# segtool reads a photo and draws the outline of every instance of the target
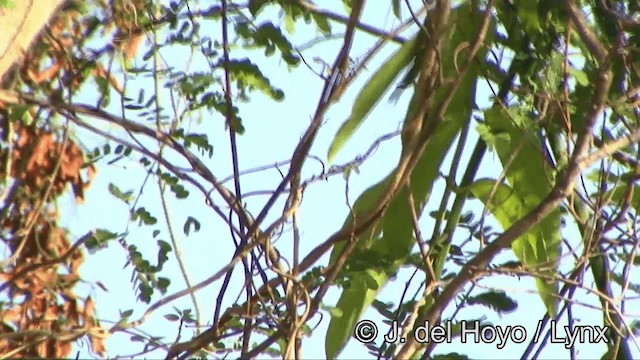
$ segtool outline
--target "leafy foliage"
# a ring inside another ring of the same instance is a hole
[[[372,5],[359,0],[330,3],[286,0],[251,0],[242,4],[223,0],[202,9],[190,1],[67,1],[9,73],[0,75],[0,168],[0,239],[9,258],[2,262],[0,355],[4,357],[70,357],[76,339],[87,339],[96,356],[125,356],[102,344],[107,335],[140,345],[141,351],[128,357],[265,357],[299,358],[305,343],[318,340],[317,321],[329,321],[324,343],[326,358],[339,358],[361,320],[371,318],[406,335],[422,324],[449,324],[457,334],[469,322],[485,327],[533,317],[522,295],[507,291],[529,279],[543,312],[539,331],[545,332],[548,319],[575,323],[574,303],[586,302],[603,325],[613,328],[604,358],[633,359],[630,338],[639,325],[626,319],[626,307],[614,302],[640,290],[632,275],[638,265],[638,192],[637,49],[637,1],[437,1],[430,5],[396,0]],[[361,347],[370,357],[456,359],[474,358],[470,351],[417,343],[411,335],[398,344],[381,341],[382,325],[376,338]],[[392,123],[378,115],[394,105],[402,130],[373,140],[369,134]],[[367,151],[342,164],[334,163],[342,149],[373,141]],[[131,295],[108,327],[95,315]],[[521,344],[522,358],[536,357],[547,342]],[[123,263],[130,289],[118,282],[117,300],[104,283],[121,277]],[[384,11],[399,24],[381,27],[372,15]],[[100,275],[80,272],[82,263],[100,264]],[[339,121],[335,134],[326,133],[327,121]],[[0,1],[0,13],[16,5],[11,1]],[[375,157],[380,144],[400,135]],[[283,150],[291,153],[289,160],[275,159]],[[88,234],[72,241],[77,228]],[[69,189],[76,205],[64,202]],[[73,216],[68,231],[60,221]],[[336,216],[345,217],[340,227],[332,222]],[[99,215],[86,222],[84,213]],[[356,81],[366,69],[369,78]]]
[[[340,149],[362,124],[367,116],[371,113],[376,105],[400,73],[409,63],[415,57],[417,37],[406,43],[391,56],[378,71],[374,73],[355,99],[351,115],[342,125],[338,131],[330,147],[327,158],[330,163]]]

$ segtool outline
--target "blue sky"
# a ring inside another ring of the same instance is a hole
[[[249,52],[234,47],[231,57],[240,58],[249,56],[286,96],[284,102],[276,103],[257,93],[252,94],[250,103],[238,105],[247,132],[238,138],[240,165],[243,170],[274,163],[288,159],[313,114],[323,82],[303,65],[290,72],[277,55],[266,59],[259,51]],[[139,201],[159,219],[158,226],[142,227],[129,222],[128,207],[106,191],[110,182],[123,189],[138,191],[143,183],[146,173],[134,154],[130,159],[99,166],[97,175],[88,191],[84,205],[72,204],[70,195],[61,200],[62,225],[69,227],[73,240],[94,228],[105,228],[117,232],[129,231],[127,241],[139,247],[153,263],[157,252],[156,242],[150,234],[156,228],[161,230],[160,238],[169,241],[156,179],[150,178]],[[187,200],[177,200],[167,191],[169,216],[192,283],[197,283],[221,268],[231,259],[234,248],[226,226],[206,205],[201,194],[189,187],[191,195]],[[476,358],[518,358],[534,334],[537,322],[545,311],[536,293],[534,282],[524,278],[518,282],[509,276],[479,281],[478,287],[503,289],[519,303],[518,311],[501,316],[475,305],[461,311],[457,319],[486,317],[488,321],[503,327],[521,325],[528,331],[524,345],[510,342],[498,352],[495,344],[450,343],[438,346],[437,353],[464,352]],[[86,285],[80,286],[80,292],[95,297],[99,319],[118,321],[120,311],[134,309],[132,320],[138,319],[149,306],[136,301],[131,281],[132,269],[123,267],[127,259],[125,250],[115,243],[89,257],[81,269],[86,282],[100,281],[109,291]],[[345,203],[345,179],[337,175],[325,182],[318,182],[308,188],[299,214],[301,225],[301,253],[305,254],[340,227],[349,211]],[[402,121],[410,95],[408,90],[396,103],[381,101],[354,138],[336,158],[335,163],[343,163],[365,152],[378,137],[397,130]],[[348,115],[355,97],[372,73],[397,46],[389,44],[367,67],[339,103],[331,108],[311,153],[326,161],[327,150],[338,128]],[[383,143],[374,155],[349,178],[349,199],[353,203],[362,191],[388,174],[399,157],[400,141],[397,137]],[[230,149],[222,115],[203,113],[201,119],[190,124],[191,131],[205,132],[214,148],[213,158],[201,157],[219,179],[232,175]],[[188,295],[156,311],[140,328],[154,336],[165,336],[170,342],[177,337],[178,324],[167,320],[162,316],[173,312],[173,306],[181,309],[193,307]],[[197,53],[190,65],[188,50],[163,49],[162,60],[183,71],[206,71],[208,66]],[[242,177],[243,193],[273,189],[281,179],[277,170],[269,170]],[[320,325],[302,345],[305,358],[324,358],[324,336],[330,318],[325,311]],[[369,1],[363,16],[364,22],[386,29],[398,24],[388,6],[376,6]],[[116,333],[106,341],[109,356],[132,354],[142,350],[142,344],[129,342],[130,335]],[[331,64],[341,44],[341,40],[332,40],[307,50],[302,55],[319,71],[320,65],[309,60],[318,57]],[[203,323],[211,323],[215,299],[220,288],[220,281],[197,293]],[[393,283],[384,288],[378,299],[388,302],[397,302],[411,273],[408,269],[402,269]],[[162,275],[173,279],[168,295],[186,287],[172,253]],[[424,231],[430,232],[434,223],[427,213],[437,208],[443,188],[440,182],[435,188],[420,223]],[[574,306],[574,315],[582,325],[602,325],[601,313],[581,306]],[[313,27],[298,22],[290,39],[295,46],[319,36]],[[496,155],[488,153],[477,177],[496,177],[501,171]],[[364,55],[376,39],[358,31],[352,53],[355,58]],[[352,339],[339,358],[369,358],[366,347]],[[242,269],[237,268],[224,303],[231,306],[243,285]],[[128,82],[128,96],[135,98],[141,86],[149,94],[154,91],[151,79],[133,79]],[[581,344],[579,358],[601,357],[605,350],[604,344],[588,345]],[[75,135],[89,148],[103,145],[105,140],[78,128]],[[568,351],[560,344],[549,344],[540,358],[568,358]],[[286,228],[276,244],[282,254],[291,254],[291,230]],[[199,232],[185,236],[181,229],[188,216],[196,217],[202,226]],[[361,317],[376,322],[380,327],[377,345],[388,328],[374,310],[369,310]],[[254,215],[258,214],[266,196],[252,196],[244,200]],[[320,174],[321,167],[316,161],[308,160],[302,175]],[[485,84],[479,88],[478,106],[487,107],[489,93]],[[577,299],[598,307],[597,298],[579,289]],[[95,104],[95,93],[89,89],[76,100]],[[218,34],[219,23],[207,22],[201,33]],[[340,292],[334,289],[327,294],[324,303],[331,305],[337,301]],[[569,226],[565,235],[572,244],[579,243],[578,233]],[[113,98],[108,110],[117,114],[121,112],[117,98]],[[471,201],[468,209],[479,215],[482,209],[479,202]],[[343,13],[341,2],[333,0],[325,5]],[[160,102],[169,109],[170,94],[164,90]],[[281,200],[267,221],[273,220],[284,204]],[[115,135],[124,136],[116,127],[102,126]],[[192,329],[183,329],[181,342],[187,340]],[[638,316],[640,308],[637,303],[627,309]],[[265,11],[260,18],[273,18],[274,11]],[[156,358],[164,355],[164,350],[145,355]],[[419,281],[414,281],[408,293],[414,293]],[[472,132],[468,144],[475,143],[476,133]],[[334,25],[334,33],[341,33],[342,26]],[[87,356],[86,345],[80,349],[82,356]],[[511,255],[505,252],[499,259],[510,259]],[[315,324],[321,320],[317,315],[310,323]],[[471,148],[466,148],[464,159],[468,158]],[[586,284],[593,283],[588,274]],[[486,223],[498,227],[493,220]],[[161,298],[157,293],[152,302]],[[559,324],[566,325],[566,317]]]

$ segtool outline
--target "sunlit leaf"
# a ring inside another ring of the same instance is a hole
[[[118,234],[112,232],[104,229],[99,229],[94,232],[93,236],[86,241],[85,245],[90,252],[94,252],[99,249],[105,248],[108,244],[109,241],[117,238]]]
[[[331,26],[326,16],[316,13],[312,13],[312,16],[316,24],[321,31],[324,35],[330,35],[331,33]]]
[[[526,266],[539,267],[543,264],[548,267],[552,264],[557,263],[559,255],[559,211],[555,211],[536,226],[532,227],[526,234],[515,240],[512,244],[512,248],[516,256]],[[494,179],[482,179],[475,182],[471,187],[472,194],[483,202],[500,223],[503,228],[508,228],[531,211],[535,205],[528,204],[518,191],[505,184],[499,184],[496,188]],[[557,283],[537,278],[536,283],[542,300],[551,314],[555,314],[557,310]],[[547,273],[551,272],[555,273],[556,269],[552,267]]]
[[[129,191],[123,192],[119,187],[112,183],[109,183],[108,187],[108,191],[115,197],[120,200],[128,204],[133,198],[133,191]]]
[[[390,204],[383,219],[383,238],[375,242],[378,229],[373,233],[368,232],[360,238],[358,245],[387,256],[389,264],[386,268],[371,268],[361,275],[351,275],[350,280],[350,287],[344,290],[336,307],[340,308],[345,316],[331,318],[325,343],[326,357],[335,358],[351,336],[355,325],[363,311],[373,302],[378,292],[411,253],[411,248],[415,242],[412,236],[413,227],[408,204],[408,195],[406,190],[402,190]],[[428,144],[412,175],[411,194],[416,200],[416,212],[420,214],[424,205],[445,155],[462,126],[471,115],[477,79],[480,69],[476,66],[468,73],[445,116],[450,120],[443,123]],[[356,201],[356,205],[365,204],[369,207],[373,206],[381,191],[386,190],[386,185],[393,176],[392,172],[385,180],[369,189]],[[452,42],[443,56],[453,56],[457,42],[466,41],[464,36],[451,38]],[[342,248],[337,245],[332,252],[331,262],[335,260]],[[455,11],[461,15],[469,7],[463,6]],[[460,26],[474,27],[473,21]],[[448,65],[449,71],[455,71],[454,66]],[[382,92],[376,96],[376,102],[382,94]],[[375,284],[370,280],[374,278]],[[451,33],[455,33],[452,27]]]
[[[401,1],[403,0],[392,0],[392,10],[395,17],[400,20],[401,18]]]
[[[244,59],[240,60],[231,60],[228,65],[233,80],[237,81],[242,87],[246,87],[250,89],[255,89],[260,91],[274,100],[281,101],[284,99],[284,94],[282,90],[272,87],[269,79],[263,75],[259,68],[248,59]]]
[[[153,216],[152,217],[151,213],[146,210],[145,207],[140,207],[132,214],[131,219],[133,221],[139,220],[141,224],[149,225],[153,225],[157,223],[157,219]]]
[[[336,355],[340,353],[345,344],[344,339],[353,336],[353,326],[359,319],[360,315],[375,297],[377,293],[377,289],[371,289],[367,281],[363,280],[365,277],[373,280],[377,287],[381,287],[386,281],[386,276],[373,271],[370,271],[365,274],[354,274],[352,280],[352,284],[349,289],[344,291],[334,308],[339,309],[341,317],[333,313],[325,341],[325,352],[329,358],[336,358]],[[369,301],[363,301],[363,299],[369,299]]]
[[[250,12],[253,16],[257,16],[263,8],[269,1],[267,0],[250,0],[248,6],[248,8]]]
[[[382,97],[384,93],[388,90],[401,71],[406,67],[413,58],[417,40],[415,38],[406,43],[400,48],[379,68],[362,88],[356,98],[349,117],[341,126],[336,135],[329,148],[328,155],[328,160],[330,163],[338,152],[354,134]]]

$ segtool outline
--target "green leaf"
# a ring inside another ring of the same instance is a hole
[[[374,270],[368,270],[368,277],[352,277],[351,282],[352,286],[344,291],[337,305],[344,312],[350,314],[350,317],[332,318],[329,327],[325,346],[327,358],[336,358],[328,350],[337,351],[342,349],[351,335],[355,324],[364,310],[370,305],[377,295],[377,291],[367,284],[367,278],[376,278],[377,289],[382,288],[389,278],[387,274],[394,271]],[[409,210],[406,190],[402,190],[398,196],[391,203],[383,219],[383,238],[379,241],[373,243],[371,249],[387,255],[395,263],[391,270],[397,270],[404,257],[408,255],[412,246],[415,242],[412,236],[413,226]],[[456,121],[447,122],[441,125],[437,134],[427,146],[412,175],[412,191],[416,204],[416,211],[420,212],[426,201],[434,180],[438,175],[438,170],[444,157],[466,117],[458,117]],[[471,108],[470,104],[465,107],[469,109],[468,118]],[[467,97],[468,102],[472,97]],[[335,342],[329,345],[329,341]]]
[[[327,358],[335,358],[351,336],[355,325],[361,313],[373,300],[378,292],[369,289],[365,276],[374,279],[378,288],[385,280],[378,271],[371,271],[367,274],[356,272],[352,274],[351,286],[344,291],[336,306],[331,313],[331,319],[325,342],[325,349]],[[356,217],[367,212],[375,205],[377,200],[387,188],[392,175],[390,175],[381,181],[363,192],[353,205],[353,213]],[[370,227],[361,234],[358,239],[358,245],[363,248],[368,248],[381,231],[381,227]],[[336,262],[345,244],[340,243],[335,246],[331,254],[330,263]],[[345,221],[343,227],[352,225],[353,218],[350,213]]]
[[[270,56],[274,54],[276,49],[280,51],[282,58],[288,65],[295,66],[300,63],[300,58],[293,46],[280,29],[270,22],[266,22],[258,27],[252,26],[245,24],[238,25],[236,30],[241,37],[248,41],[244,45],[248,49],[260,47],[265,49],[265,55]],[[320,29],[327,28],[330,32],[330,27],[328,23],[325,24],[319,19],[314,16]],[[286,16],[285,19],[291,19],[291,16]]]
[[[284,16],[285,24],[284,26],[286,31],[292,34],[295,32],[295,19],[291,16],[287,14],[287,15]]]
[[[463,354],[455,353],[449,353],[447,354],[438,354],[433,356],[433,360],[467,360],[470,358],[469,357]]]
[[[428,199],[433,183],[438,175],[443,160],[458,133],[466,122],[470,121],[475,102],[476,89],[478,80],[484,73],[480,65],[473,62],[453,96],[450,103],[445,112],[443,122],[439,124],[427,145],[411,177],[411,194],[414,200],[418,219],[422,214],[424,205]],[[476,33],[483,18],[480,12],[471,8],[468,3],[457,8],[452,14],[452,23],[456,25],[448,33],[449,37],[441,50],[443,59],[450,59],[457,58],[462,61],[460,57],[465,55],[459,52],[460,45]],[[387,251],[396,252],[398,257],[403,252],[409,259],[412,242],[408,243],[404,249],[396,244],[394,237],[411,239],[413,232],[413,226],[409,211],[408,196],[401,194],[399,198],[393,201],[399,201],[397,208],[403,215],[390,210],[385,216],[383,233],[386,237],[382,239],[387,245]],[[436,260],[434,267],[436,277],[440,277],[442,273],[444,264],[449,253],[450,244],[445,241],[449,238],[445,235],[441,235],[431,240],[435,246],[431,252]],[[459,73],[453,61],[444,60],[442,65],[444,78],[454,78]],[[447,95],[449,87],[443,86],[437,90],[435,97],[436,103],[441,102]],[[485,41],[489,43],[493,42],[493,34],[496,22],[492,20]],[[446,213],[447,222],[459,223],[459,219],[451,213]],[[486,49],[476,54],[480,60],[485,57]],[[434,117],[434,114],[427,114],[427,120]]]
[[[321,14],[317,13],[313,13],[311,14],[318,28],[325,35],[330,35],[331,33],[331,26],[327,19],[327,17]]]
[[[466,302],[470,305],[480,305],[491,308],[496,311],[500,314],[508,313],[512,312],[517,309],[517,302],[505,294],[504,291],[488,291],[475,296],[469,297]]]
[[[559,232],[560,218],[560,212],[556,210],[541,222],[511,244],[516,257],[526,266],[538,268],[543,265],[547,267],[551,266],[550,270],[545,271],[551,275],[555,274],[560,250],[559,245],[561,240]],[[520,193],[506,184],[499,184],[494,192],[495,179],[479,179],[471,187],[471,192],[485,204],[490,212],[494,215],[504,229],[508,228],[531,211],[536,204],[532,205],[526,202]],[[550,314],[554,315],[557,311],[557,283],[549,282],[540,278],[536,278],[536,284],[542,300]],[[489,196],[493,191],[493,197],[489,202]]]
[[[399,20],[401,20],[401,0],[392,0],[392,10],[395,17]]]
[[[272,87],[269,79],[263,75],[259,68],[248,59],[244,59],[240,60],[229,60],[228,67],[233,80],[237,81],[239,86],[243,88],[246,87],[251,90],[256,89],[260,91],[274,100],[281,101],[284,99],[284,94],[282,90]]]
[[[172,249],[171,245],[167,242],[163,240],[158,240],[157,242],[159,247],[161,251],[166,252],[172,251]]]
[[[163,267],[163,266],[169,258],[168,258],[167,254],[173,250],[170,244],[167,242],[163,240],[159,240],[157,241],[159,248],[157,256],[157,263],[158,263],[156,267],[159,272]]]
[[[112,240],[118,237],[118,234],[112,232],[104,229],[97,229],[91,238],[87,239],[85,245],[90,252],[94,252],[99,249],[105,248],[108,244],[108,241]]]
[[[156,173],[156,174],[160,175],[160,178],[167,184],[171,186],[178,184],[179,178],[171,173],[167,172],[162,172],[159,168]]]
[[[352,337],[355,323],[359,320],[360,315],[377,295],[378,289],[370,289],[371,282],[364,279],[372,279],[378,288],[382,287],[387,280],[386,276],[382,275],[377,271],[368,271],[364,273],[354,273],[351,278],[352,282],[348,290],[345,290],[335,306],[336,311],[331,313],[331,319],[325,340],[325,352],[328,359],[335,359],[346,344],[345,339]],[[363,301],[363,299],[368,299],[368,301]],[[342,316],[335,316],[338,314]]]
[[[189,192],[182,185],[178,184],[170,186],[170,190],[176,195],[176,198],[180,199],[184,199],[188,197],[189,196]]]
[[[503,165],[509,164],[506,170],[506,178],[510,186],[514,190],[521,202],[520,210],[517,214],[519,219],[534,209],[550,193],[555,176],[555,171],[549,164],[542,149],[544,145],[535,134],[538,124],[528,117],[528,109],[512,108],[506,109],[495,107],[485,112],[486,123],[491,129],[499,131],[508,136],[497,139],[495,148]],[[561,215],[559,210],[555,210],[550,215],[529,231],[527,235],[515,240],[512,245],[513,252],[523,264],[534,268],[545,267],[548,276],[555,274],[559,262],[561,238],[560,231]],[[554,316],[557,305],[557,283],[536,278],[536,283],[542,299],[550,315]],[[513,222],[503,222],[499,219],[505,229],[511,226]]]
[[[569,72],[574,78],[578,84],[583,86],[587,86],[589,85],[589,81],[588,76],[584,71],[570,67]]]
[[[187,148],[194,144],[200,151],[204,155],[205,152],[208,153],[209,158],[211,158],[213,154],[213,146],[209,143],[207,134],[188,133],[184,137],[184,143]]]
[[[156,287],[159,289],[162,294],[165,294],[169,286],[171,281],[168,278],[164,277],[158,277],[157,284],[156,282]]]
[[[197,72],[192,74],[179,77],[176,81],[178,87],[183,94],[189,98],[193,98],[198,95],[203,93],[215,82],[215,78],[209,74],[201,72]],[[152,96],[144,107],[148,107],[155,98]]]
[[[380,301],[374,299],[371,305],[384,317],[387,319],[391,320],[395,320],[396,316],[396,313],[392,311],[393,305],[392,303],[387,304]]]
[[[517,11],[519,17],[524,25],[527,32],[534,33],[540,31],[540,24],[538,14],[538,2],[534,1],[526,0],[515,0],[514,7]]]
[[[391,203],[383,218],[383,238],[377,241],[374,240],[380,232],[379,226],[374,230],[369,230],[358,238],[358,248],[368,248],[380,254],[385,254],[390,265],[382,268],[369,268],[362,274],[350,276],[350,287],[344,290],[336,306],[346,315],[341,317],[332,317],[325,342],[326,358],[335,358],[351,336],[355,325],[361,314],[374,300],[379,290],[406,260],[415,241],[412,236],[413,227],[408,202],[407,190],[402,190]],[[454,139],[463,125],[471,115],[477,79],[481,68],[473,66],[465,77],[445,114],[446,121],[441,124],[427,145],[411,176],[411,194],[415,201],[416,211],[420,214],[425,204],[441,164]],[[356,216],[374,205],[387,187],[396,170],[379,183],[366,190],[357,200],[353,210]],[[443,56],[452,56],[458,44],[466,40],[465,36],[454,36]],[[342,246],[335,246],[331,256],[330,264],[334,261],[342,250]],[[469,6],[461,6],[455,12],[469,11]],[[469,21],[457,26],[473,27],[474,22]],[[447,71],[455,72],[454,65],[448,65]],[[344,225],[348,227],[350,215]],[[451,35],[457,31],[452,28]],[[439,96],[444,96],[444,90]],[[451,22],[457,24],[461,22]]]
[[[15,3],[14,0],[0,0],[0,9],[6,9],[10,10],[14,8],[15,7]]]
[[[188,236],[190,232],[191,226],[192,224],[194,228],[194,233],[199,231],[201,226],[198,220],[191,216],[188,216],[188,217],[183,227],[184,234]]]
[[[93,78],[97,85],[100,96],[98,104],[97,103],[98,107],[105,107],[109,105],[110,101],[110,86],[108,81],[106,78],[95,76]]]
[[[355,99],[350,116],[341,126],[329,148],[328,155],[328,160],[330,163],[338,152],[352,136],[392,84],[399,74],[410,62],[414,57],[417,40],[415,38],[406,43],[399,49],[380,67],[363,87]]]
[[[146,283],[142,282],[141,282],[138,287],[139,294],[138,295],[138,299],[148,304],[151,300],[151,296],[152,296],[154,292],[153,288]]]
[[[133,191],[131,191],[123,192],[119,187],[112,183],[109,183],[108,188],[108,190],[113,196],[127,204],[132,200],[133,196]]]

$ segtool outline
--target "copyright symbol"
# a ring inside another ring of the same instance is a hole
[[[354,330],[354,338],[362,343],[370,343],[375,340],[378,333],[378,329],[374,322],[367,320],[362,320],[357,323]]]

